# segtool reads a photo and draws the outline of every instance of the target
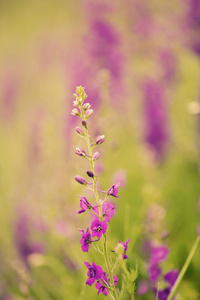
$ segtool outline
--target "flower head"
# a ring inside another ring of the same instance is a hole
[[[88,209],[94,208],[93,207],[88,201],[86,198],[87,197],[83,197],[79,196],[80,198],[80,207],[82,208],[79,212],[78,210],[78,214],[80,214],[84,212]]]
[[[150,281],[154,283],[157,281],[161,273],[161,270],[159,266],[157,265],[159,264],[149,264],[148,270]]]
[[[113,185],[112,185],[110,189],[107,191],[107,195],[109,195],[115,197],[119,199],[119,196],[117,195],[118,193],[118,188],[120,184],[118,183]]]
[[[92,233],[92,237],[97,236],[99,239],[102,235],[102,234],[106,232],[107,228],[107,224],[105,220],[104,220],[101,222],[100,220],[96,219],[92,222],[91,227]]]
[[[122,259],[125,260],[123,259],[128,259],[128,255],[127,257],[126,252],[128,248],[128,243],[130,242],[130,238],[129,240],[128,238],[126,242],[120,242],[120,239],[115,249],[115,252],[119,255],[121,256],[122,254]]]
[[[89,248],[89,244],[92,242],[91,237],[91,236],[90,232],[89,227],[85,233],[84,230],[79,229],[79,231],[82,237],[80,241],[82,250],[84,252],[88,252]]]
[[[158,246],[153,246],[151,252],[151,256],[150,263],[152,264],[161,263],[159,262],[164,261],[166,260],[169,253],[169,248],[164,245],[160,245]]]
[[[111,203],[107,202],[103,204],[102,207],[102,213],[103,217],[106,222],[110,222],[111,218],[115,213],[115,208]],[[93,209],[96,214],[99,215],[99,210],[97,206],[95,207],[93,208],[95,209]],[[97,218],[96,215],[95,218]]]
[[[101,267],[95,264],[94,260],[91,266],[87,260],[85,263],[85,264],[88,269],[88,270],[87,274],[88,278],[86,281],[86,284],[90,285],[90,286],[103,275],[103,271]]]

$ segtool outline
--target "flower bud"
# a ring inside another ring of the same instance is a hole
[[[89,109],[90,109],[91,106],[90,103],[84,103],[83,106],[83,110],[85,110],[85,111]]]
[[[80,156],[84,156],[85,157],[86,156],[86,152],[80,147],[77,147],[76,150],[76,154]]]
[[[99,158],[100,155],[98,151],[94,153],[92,157],[92,160],[95,161]]]
[[[77,127],[76,128],[76,132],[82,136],[85,136],[85,134],[83,130],[81,128]]]
[[[124,253],[124,248],[122,244],[120,243],[119,242],[115,248],[115,252],[120,256],[122,256]]]
[[[78,108],[74,108],[74,110],[73,108],[71,114],[73,115],[80,116],[80,110]]]
[[[95,144],[98,145],[104,142],[105,140],[105,136],[104,135],[100,135],[98,136],[97,136],[95,140]]]
[[[87,127],[87,122],[84,120],[82,120],[82,125],[85,127]]]
[[[95,175],[94,174],[91,170],[87,170],[87,175],[92,178],[94,178]]]
[[[85,117],[88,118],[90,117],[93,112],[93,109],[88,109],[85,113]]]
[[[87,185],[87,181],[83,178],[81,176],[77,175],[76,177],[75,175],[75,180],[79,183],[83,185]]]

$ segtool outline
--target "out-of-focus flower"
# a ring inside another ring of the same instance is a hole
[[[147,293],[149,289],[149,285],[147,281],[143,280],[139,282],[138,285],[137,294],[139,295],[143,295]]]
[[[161,161],[164,159],[169,141],[169,131],[167,111],[167,105],[165,97],[165,93],[162,84],[152,79],[148,79],[143,83],[144,107],[144,118],[145,124],[144,129],[145,127],[144,134],[144,141],[151,147],[155,154],[156,161]]]
[[[37,230],[31,217],[29,212],[27,211],[27,207],[24,206],[23,208],[19,207],[21,208],[17,211],[17,218],[14,227],[14,237],[17,250],[19,254],[19,255],[26,265],[27,263],[27,259],[30,254],[36,253],[40,253],[40,254],[44,253],[44,245],[40,242],[31,240],[31,233],[32,233]]]
[[[127,175],[126,177],[126,171],[124,169],[121,169],[117,170],[114,174],[112,178],[113,182],[119,182],[120,186],[121,187],[125,187],[126,185],[127,180],[126,179]]]
[[[187,36],[189,36],[189,40],[190,46],[191,48],[198,57],[200,57],[200,0],[186,0],[186,24],[188,27],[190,34]]]

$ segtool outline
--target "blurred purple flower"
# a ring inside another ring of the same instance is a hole
[[[172,83],[174,80],[176,75],[177,69],[177,60],[174,52],[171,51],[173,50],[168,49],[164,49],[159,52],[158,63],[159,63],[161,67],[162,77],[164,81],[168,83]]]
[[[37,253],[43,253],[44,251],[44,246],[42,243],[38,242],[31,241],[31,232],[36,230],[36,229],[31,218],[29,213],[27,212],[25,207],[23,207],[23,208],[19,210],[17,214],[17,218],[14,227],[14,235],[16,247],[19,254],[19,255],[23,261],[27,264],[27,258],[30,254]]]
[[[159,264],[154,263],[156,264],[152,264],[150,263],[148,267],[148,272],[150,281],[154,283],[157,281],[161,273],[161,268],[157,265]]]
[[[179,272],[179,270],[172,270],[170,271],[164,275],[164,280],[169,283],[171,287],[173,286],[178,276]]]
[[[186,0],[186,5],[187,3],[186,10],[186,23],[190,32],[189,39],[190,46],[191,48],[197,56],[200,56],[200,0]]]
[[[149,289],[149,285],[147,281],[143,280],[138,283],[137,295],[143,295],[147,293]]]
[[[85,263],[85,264],[88,269],[88,274],[87,272],[88,279],[86,280],[86,284],[90,285],[90,286],[103,275],[103,271],[101,267],[95,264],[94,260],[91,266],[87,260]]]
[[[164,90],[162,85],[158,82],[152,79],[148,79],[143,83],[144,106],[144,110],[145,130],[144,135],[145,135],[144,139],[147,144],[151,147],[154,152],[157,161],[161,161],[164,157],[166,152],[166,148],[169,142],[169,130],[167,114],[167,105]]]
[[[1,109],[2,119],[7,120],[9,120],[13,115],[15,111],[16,102],[18,89],[19,89],[19,70],[15,70],[9,69],[7,70],[5,70],[5,72],[2,79],[1,78],[3,85],[2,89],[1,102]]]
[[[152,246],[151,253],[150,263],[152,264],[156,264],[166,260],[169,253],[169,248],[164,245],[161,245],[157,246]]]
[[[157,294],[158,300],[167,300],[168,297],[170,293],[171,289],[168,287],[166,288],[165,288],[161,290],[157,291],[156,287],[155,289],[154,293],[155,291],[155,297]]]
[[[120,186],[121,187],[125,187],[127,182],[126,175],[126,171],[124,169],[120,169],[116,171],[113,176],[112,179],[115,182],[119,182]]]

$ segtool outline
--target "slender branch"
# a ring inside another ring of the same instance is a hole
[[[172,288],[170,293],[167,299],[168,300],[172,300],[183,278],[193,257],[198,246],[200,239],[200,237],[197,237],[195,241],[187,258],[183,267],[182,268],[176,281]]]

